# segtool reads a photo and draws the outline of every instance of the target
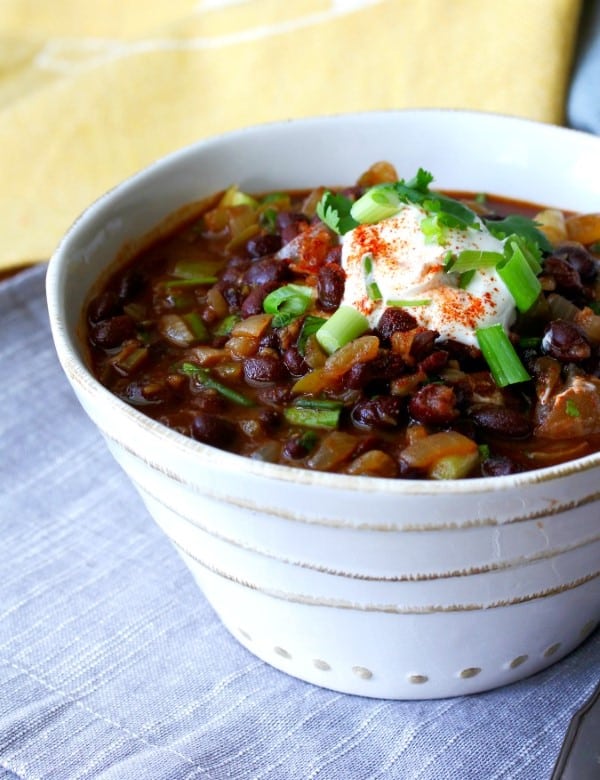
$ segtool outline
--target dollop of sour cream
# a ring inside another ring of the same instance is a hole
[[[458,287],[458,274],[446,272],[444,264],[448,251],[456,255],[464,249],[503,252],[503,242],[491,234],[483,222],[479,221],[479,228],[449,228],[445,231],[443,244],[428,242],[421,228],[421,222],[427,215],[423,208],[408,203],[398,214],[373,224],[360,225],[343,236],[341,264],[347,274],[342,305],[352,306],[366,316],[371,327],[375,327],[384,311],[389,305],[400,305],[412,314],[420,326],[440,332],[440,339],[453,339],[468,345],[477,346],[476,329],[500,322],[507,329],[514,320],[516,312],[513,298],[494,268],[477,269],[466,289]],[[368,282],[375,282],[382,298],[376,301],[368,295]]]

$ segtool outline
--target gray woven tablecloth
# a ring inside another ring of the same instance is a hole
[[[547,671],[505,689],[471,697],[427,702],[389,702],[341,695],[294,680],[253,657],[226,632],[168,542],[149,517],[141,501],[80,408],[59,367],[50,338],[43,289],[45,267],[39,265],[0,285],[0,779],[78,780],[187,779],[332,780],[390,778],[409,780],[479,779],[534,780],[549,778],[571,717],[591,693],[600,671],[600,636],[597,631],[578,651]]]

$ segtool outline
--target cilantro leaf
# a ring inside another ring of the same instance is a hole
[[[522,215],[514,214],[516,215],[510,215],[500,220],[483,219],[489,231],[496,237],[501,240],[513,234],[515,234],[523,238],[530,247],[537,246],[542,252],[551,252],[553,247],[542,231],[539,230],[535,221]]]
[[[332,230],[338,234],[342,235],[357,226],[358,224],[349,213],[353,203],[346,196],[339,194],[335,194],[330,191],[326,191],[321,198],[316,207],[317,216]]]

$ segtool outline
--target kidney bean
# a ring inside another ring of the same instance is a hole
[[[382,340],[389,340],[393,332],[398,331],[410,331],[417,327],[417,320],[407,311],[401,308],[390,307],[385,309],[377,325],[376,332]]]
[[[278,234],[266,233],[250,238],[247,243],[246,248],[249,255],[254,258],[262,257],[266,255],[274,254],[282,247],[282,237]]]
[[[279,283],[273,281],[262,285],[258,285],[253,287],[248,295],[244,299],[241,305],[241,313],[244,318],[263,312],[263,302],[268,293],[277,288]]]
[[[578,362],[589,358],[591,354],[591,346],[577,325],[565,320],[555,320],[546,327],[542,341],[542,351],[561,362]]]
[[[470,416],[474,421],[478,427],[483,429],[488,432],[510,438],[524,438],[530,435],[531,431],[531,425],[528,419],[520,412],[509,407],[492,404],[480,404],[470,409]]]
[[[201,412],[194,417],[191,426],[192,438],[209,445],[224,449],[231,445],[235,437],[236,431],[235,425],[227,419],[203,412]]]
[[[351,414],[351,418],[354,424],[361,428],[365,428],[369,429],[374,428],[392,428],[396,427],[403,410],[403,404],[401,399],[396,396],[386,396],[382,395],[373,398],[360,401],[353,407]]]
[[[125,341],[135,335],[135,322],[129,315],[124,314],[114,316],[107,320],[103,320],[93,325],[90,330],[92,339],[95,344],[105,349],[111,349],[120,345]]]
[[[453,388],[440,384],[431,383],[420,388],[410,400],[408,408],[410,415],[420,423],[434,425],[446,425],[452,422],[458,415],[456,404],[457,400]]]
[[[267,257],[253,262],[246,271],[242,280],[247,284],[252,285],[263,285],[273,282],[281,282],[286,278],[288,269],[287,262],[271,257]]]
[[[282,363],[278,356],[269,354],[244,359],[243,370],[245,380],[248,384],[253,385],[269,383],[274,383],[284,376]]]
[[[341,302],[343,297],[345,284],[345,272],[338,264],[330,262],[323,265],[319,268],[317,280],[317,292],[319,304],[326,311],[331,311],[337,309]]]

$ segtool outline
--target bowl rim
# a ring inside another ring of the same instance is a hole
[[[391,116],[420,117],[450,116],[457,120],[486,121],[519,127],[527,126],[539,132],[580,138],[584,143],[600,144],[600,137],[585,131],[513,115],[479,110],[425,107],[356,111],[269,121],[230,130],[196,140],[155,160],[116,184],[94,200],[75,218],[62,237],[49,260],[45,278],[46,299],[52,336],[59,361],[69,380],[87,396],[104,409],[118,415],[141,427],[147,435],[166,439],[171,446],[187,454],[210,460],[213,466],[271,480],[326,487],[342,491],[412,495],[479,494],[520,488],[557,480],[600,468],[600,451],[559,464],[503,476],[445,480],[403,479],[314,471],[291,465],[269,463],[206,445],[182,434],[148,417],[113,394],[95,378],[73,345],[76,337],[68,333],[63,321],[61,291],[67,274],[70,244],[76,241],[79,231],[116,197],[142,185],[145,180],[190,154],[249,135],[296,126],[310,126],[325,122],[364,121]],[[600,499],[600,493],[593,500]]]

